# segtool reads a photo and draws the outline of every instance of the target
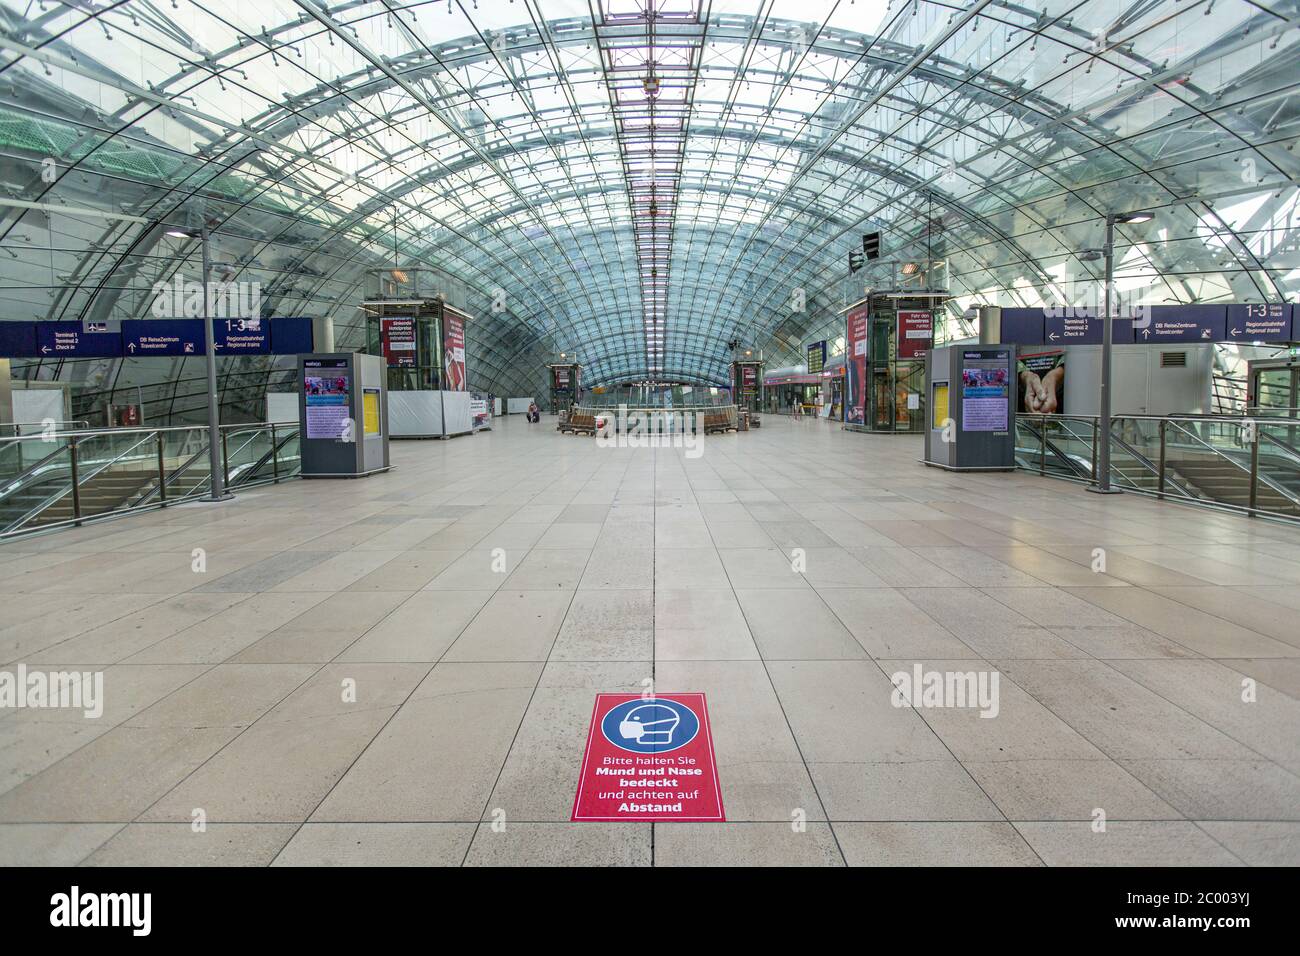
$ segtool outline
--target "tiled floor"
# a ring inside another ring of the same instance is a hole
[[[672,449],[611,449],[514,418],[470,439],[393,444],[394,472],[360,481],[294,482],[252,490],[230,504],[188,506],[0,547],[0,664],[104,670],[107,705],[98,721],[60,710],[0,712],[0,862],[72,864],[931,864],[1300,864],[1300,530],[1131,496],[1096,497],[1073,485],[1019,474],[952,474],[920,467],[918,439],[847,434],[826,423],[767,417],[760,431],[707,439],[698,459]],[[659,690],[707,693],[728,824],[568,823],[594,694],[639,691],[650,676]],[[967,708],[892,706],[890,675],[921,662],[926,670],[999,672],[998,716]]]

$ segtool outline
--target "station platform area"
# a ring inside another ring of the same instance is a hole
[[[296,481],[253,489],[222,505],[190,504],[0,546],[0,666],[104,672],[103,717],[13,708],[0,713],[0,864],[373,864],[1245,865],[1300,864],[1300,532],[1295,527],[1126,495],[1102,496],[1031,474],[955,474],[921,466],[919,437],[848,434],[828,422],[769,417],[753,432],[706,437],[696,458],[679,448],[608,448],[513,416],[468,439],[392,443],[393,471],[362,480]],[[641,692],[705,694],[726,823],[570,822],[596,694]],[[985,707],[897,705],[893,674],[996,671],[998,696]]]

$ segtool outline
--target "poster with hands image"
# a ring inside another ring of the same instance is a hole
[[[1017,365],[1018,379],[1017,396],[1017,412],[1023,414],[1064,414],[1064,382],[1066,357],[1063,349],[1051,349],[1019,355]]]

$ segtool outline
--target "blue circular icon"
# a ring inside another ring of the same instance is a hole
[[[693,740],[699,730],[699,719],[689,707],[674,700],[654,698],[645,699],[639,698],[615,706],[606,713],[601,722],[601,729],[606,739],[620,749],[639,754],[660,754],[680,748]]]

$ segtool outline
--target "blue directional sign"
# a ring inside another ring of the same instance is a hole
[[[0,358],[26,358],[38,356],[35,325],[29,322],[14,322],[0,320]]]
[[[1043,344],[1055,345],[1102,344],[1104,332],[1104,321],[1098,310],[1081,308],[1062,307],[1048,311],[1044,318],[1044,333]],[[1112,320],[1112,342],[1127,343],[1132,341],[1133,318],[1116,316]]]
[[[305,317],[275,317],[271,319],[271,345],[275,355],[312,353],[314,346],[312,319]]]
[[[1160,305],[1146,307],[1146,319],[1139,318],[1134,324],[1132,341],[1141,344],[1189,343],[1222,341],[1226,339],[1226,308],[1222,305],[1207,305],[1184,304],[1180,305]]]
[[[1044,314],[1042,308],[1003,308],[1001,312],[1001,342],[1007,344],[1036,345],[1044,343]]]
[[[72,358],[117,357],[122,355],[122,338],[119,331],[99,331],[98,327],[77,321],[36,322],[37,351],[41,358]]]
[[[234,318],[214,320],[214,340],[217,355],[269,354],[271,350],[270,320],[262,318]]]
[[[129,357],[188,356],[205,354],[205,340],[202,319],[150,319],[146,320],[126,320],[122,322],[122,338],[124,354]]]
[[[1294,341],[1295,335],[1294,320],[1295,306],[1287,303],[1251,303],[1247,304],[1231,304],[1227,306],[1226,332],[1228,341],[1255,342],[1285,342]]]

